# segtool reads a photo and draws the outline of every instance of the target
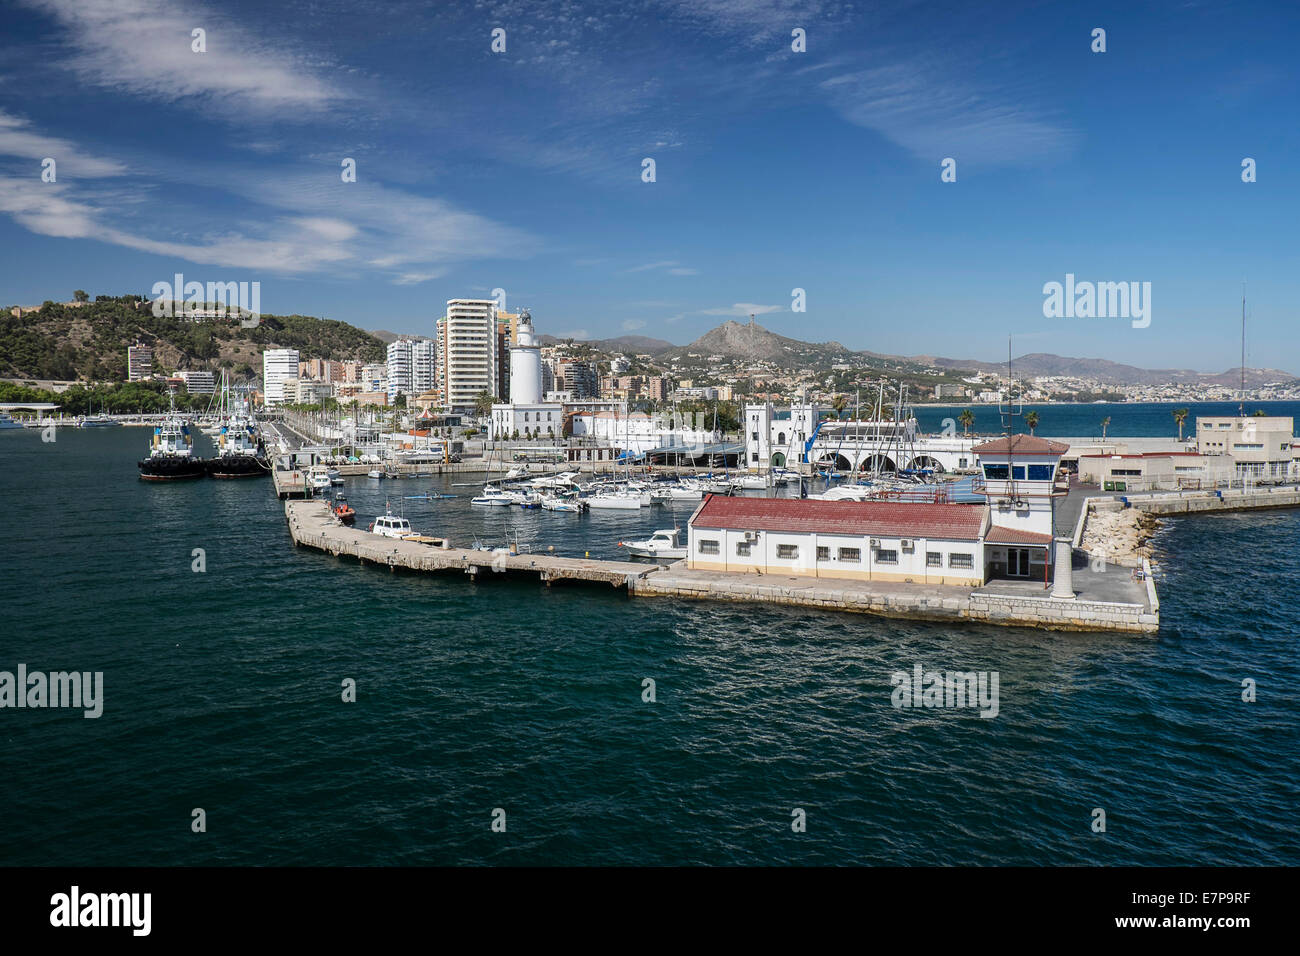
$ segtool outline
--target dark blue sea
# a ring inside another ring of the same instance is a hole
[[[1111,419],[1105,433],[1109,437],[1178,437],[1178,427],[1173,415],[1174,409],[1185,408],[1190,411],[1183,432],[1184,437],[1195,434],[1195,416],[1236,416],[1240,407],[1236,402],[1173,403],[1133,403],[1058,404],[1024,404],[1023,415],[1035,410],[1039,416],[1037,434],[1050,437],[1101,438],[1103,419]],[[1002,434],[1005,430],[996,404],[968,403],[964,405],[927,406],[918,404],[914,409],[919,429],[926,433],[943,433],[946,419],[952,419],[958,435],[962,430],[957,418],[966,407],[976,416],[970,434]],[[1244,404],[1247,415],[1263,409],[1269,415],[1289,416],[1300,420],[1300,402],[1268,402],[1252,401]],[[1027,431],[1021,416],[1016,422],[1016,430]]]
[[[292,547],[269,480],[148,485],[135,476],[147,433],[118,428],[61,432],[49,445],[34,431],[0,433],[0,497],[10,514],[0,554],[0,669],[103,671],[104,715],[86,720],[79,710],[0,709],[0,862],[13,865],[588,864],[1300,864],[1300,730],[1297,723],[1300,512],[1180,518],[1158,534],[1163,629],[1153,637],[938,625],[770,607],[629,598],[617,589],[391,573]],[[672,513],[576,516],[469,508],[467,500],[406,501],[427,488],[469,494],[447,482],[349,480],[346,491],[366,522],[390,501],[423,530],[482,540],[617,557],[617,540],[673,524]],[[919,663],[927,669],[998,671],[1001,712],[989,720],[970,710],[894,709],[890,675]],[[1085,433],[1044,416],[1040,433]],[[191,832],[193,809],[206,811],[207,833]],[[1106,810],[1107,832],[1092,832],[1093,808]],[[807,832],[791,831],[793,809],[807,812]],[[357,702],[341,701],[342,681],[356,680]],[[642,702],[643,679],[656,681],[656,702]],[[1258,700],[1241,701],[1244,679],[1256,681]],[[494,809],[505,811],[506,832],[491,830]],[[205,551],[206,571],[192,571],[195,548]],[[1110,433],[1125,433],[1116,410]]]

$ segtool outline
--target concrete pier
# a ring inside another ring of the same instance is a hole
[[[1114,569],[1104,574],[1074,576],[1077,595],[1073,600],[1054,599],[1040,582],[995,581],[978,588],[813,578],[805,576],[690,571],[683,560],[666,567],[622,561],[591,560],[538,553],[511,554],[453,547],[443,539],[397,540],[341,525],[322,500],[286,501],[285,516],[294,544],[369,563],[418,572],[460,571],[475,580],[485,572],[535,575],[541,582],[574,581],[626,588],[631,597],[685,598],[777,604],[929,621],[974,622],[1055,630],[1154,633],[1160,626],[1153,582],[1132,580],[1126,570]]]
[[[1245,491],[1238,489],[1173,493],[1154,493],[1123,496],[1131,507],[1153,515],[1172,515],[1264,509],[1300,507],[1300,487],[1294,486],[1255,487]]]
[[[680,562],[629,584],[635,597],[668,597],[768,603],[872,614],[885,617],[935,621],[966,621],[1051,630],[1153,633],[1159,628],[1159,616],[1147,603],[1148,583],[1131,582],[1125,571],[1122,581],[1110,581],[1124,586],[1126,601],[1091,599],[1085,591],[1073,600],[1054,599],[1041,585],[1025,586],[1025,582],[993,582],[981,588],[819,579],[804,576],[739,574],[689,570]]]
[[[561,557],[540,553],[509,554],[490,551],[451,547],[439,538],[416,541],[395,539],[344,526],[335,519],[324,501],[286,501],[285,512],[291,536],[297,545],[314,548],[330,554],[356,557],[360,561],[415,571],[461,571],[473,577],[484,571],[497,573],[512,572],[533,574],[546,584],[568,580],[625,587],[633,580],[655,571],[657,566],[623,562]]]

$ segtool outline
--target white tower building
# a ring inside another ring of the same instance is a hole
[[[297,349],[268,349],[263,352],[263,384],[265,405],[269,408],[283,404],[286,400],[284,382],[298,377],[299,353]]]
[[[543,393],[540,348],[535,342],[533,326],[530,313],[525,309],[518,319],[516,343],[511,349],[510,360],[510,405],[529,405],[541,403]]]
[[[387,345],[387,392],[389,401],[391,404],[399,392],[410,396],[412,392],[412,347],[414,343],[407,339],[399,339]]]

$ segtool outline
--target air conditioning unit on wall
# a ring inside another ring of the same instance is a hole
[[[876,538],[871,538],[869,541],[869,547],[877,549],[880,547],[880,540]]]
[[[910,552],[914,551],[914,542],[910,539],[901,539],[901,547],[904,552]]]

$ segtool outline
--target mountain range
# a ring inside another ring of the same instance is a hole
[[[769,362],[785,368],[847,364],[910,372],[930,371],[1005,374],[1007,364],[931,355],[903,356],[853,349],[835,341],[811,343],[783,336],[754,322],[742,323],[732,320],[718,326],[683,347],[641,335],[592,340],[585,343],[601,351],[650,353],[658,362],[689,361],[693,355],[701,360],[717,354],[732,361]],[[1073,377],[1111,385],[1207,384],[1233,386],[1240,382],[1240,368],[1231,368],[1217,374],[1189,369],[1148,369],[1104,359],[1060,356],[1048,353],[1029,353],[1012,359],[1013,372],[1020,377],[1054,376]],[[1246,369],[1247,387],[1295,380],[1296,376],[1280,369]],[[543,335],[544,345],[560,341]]]

